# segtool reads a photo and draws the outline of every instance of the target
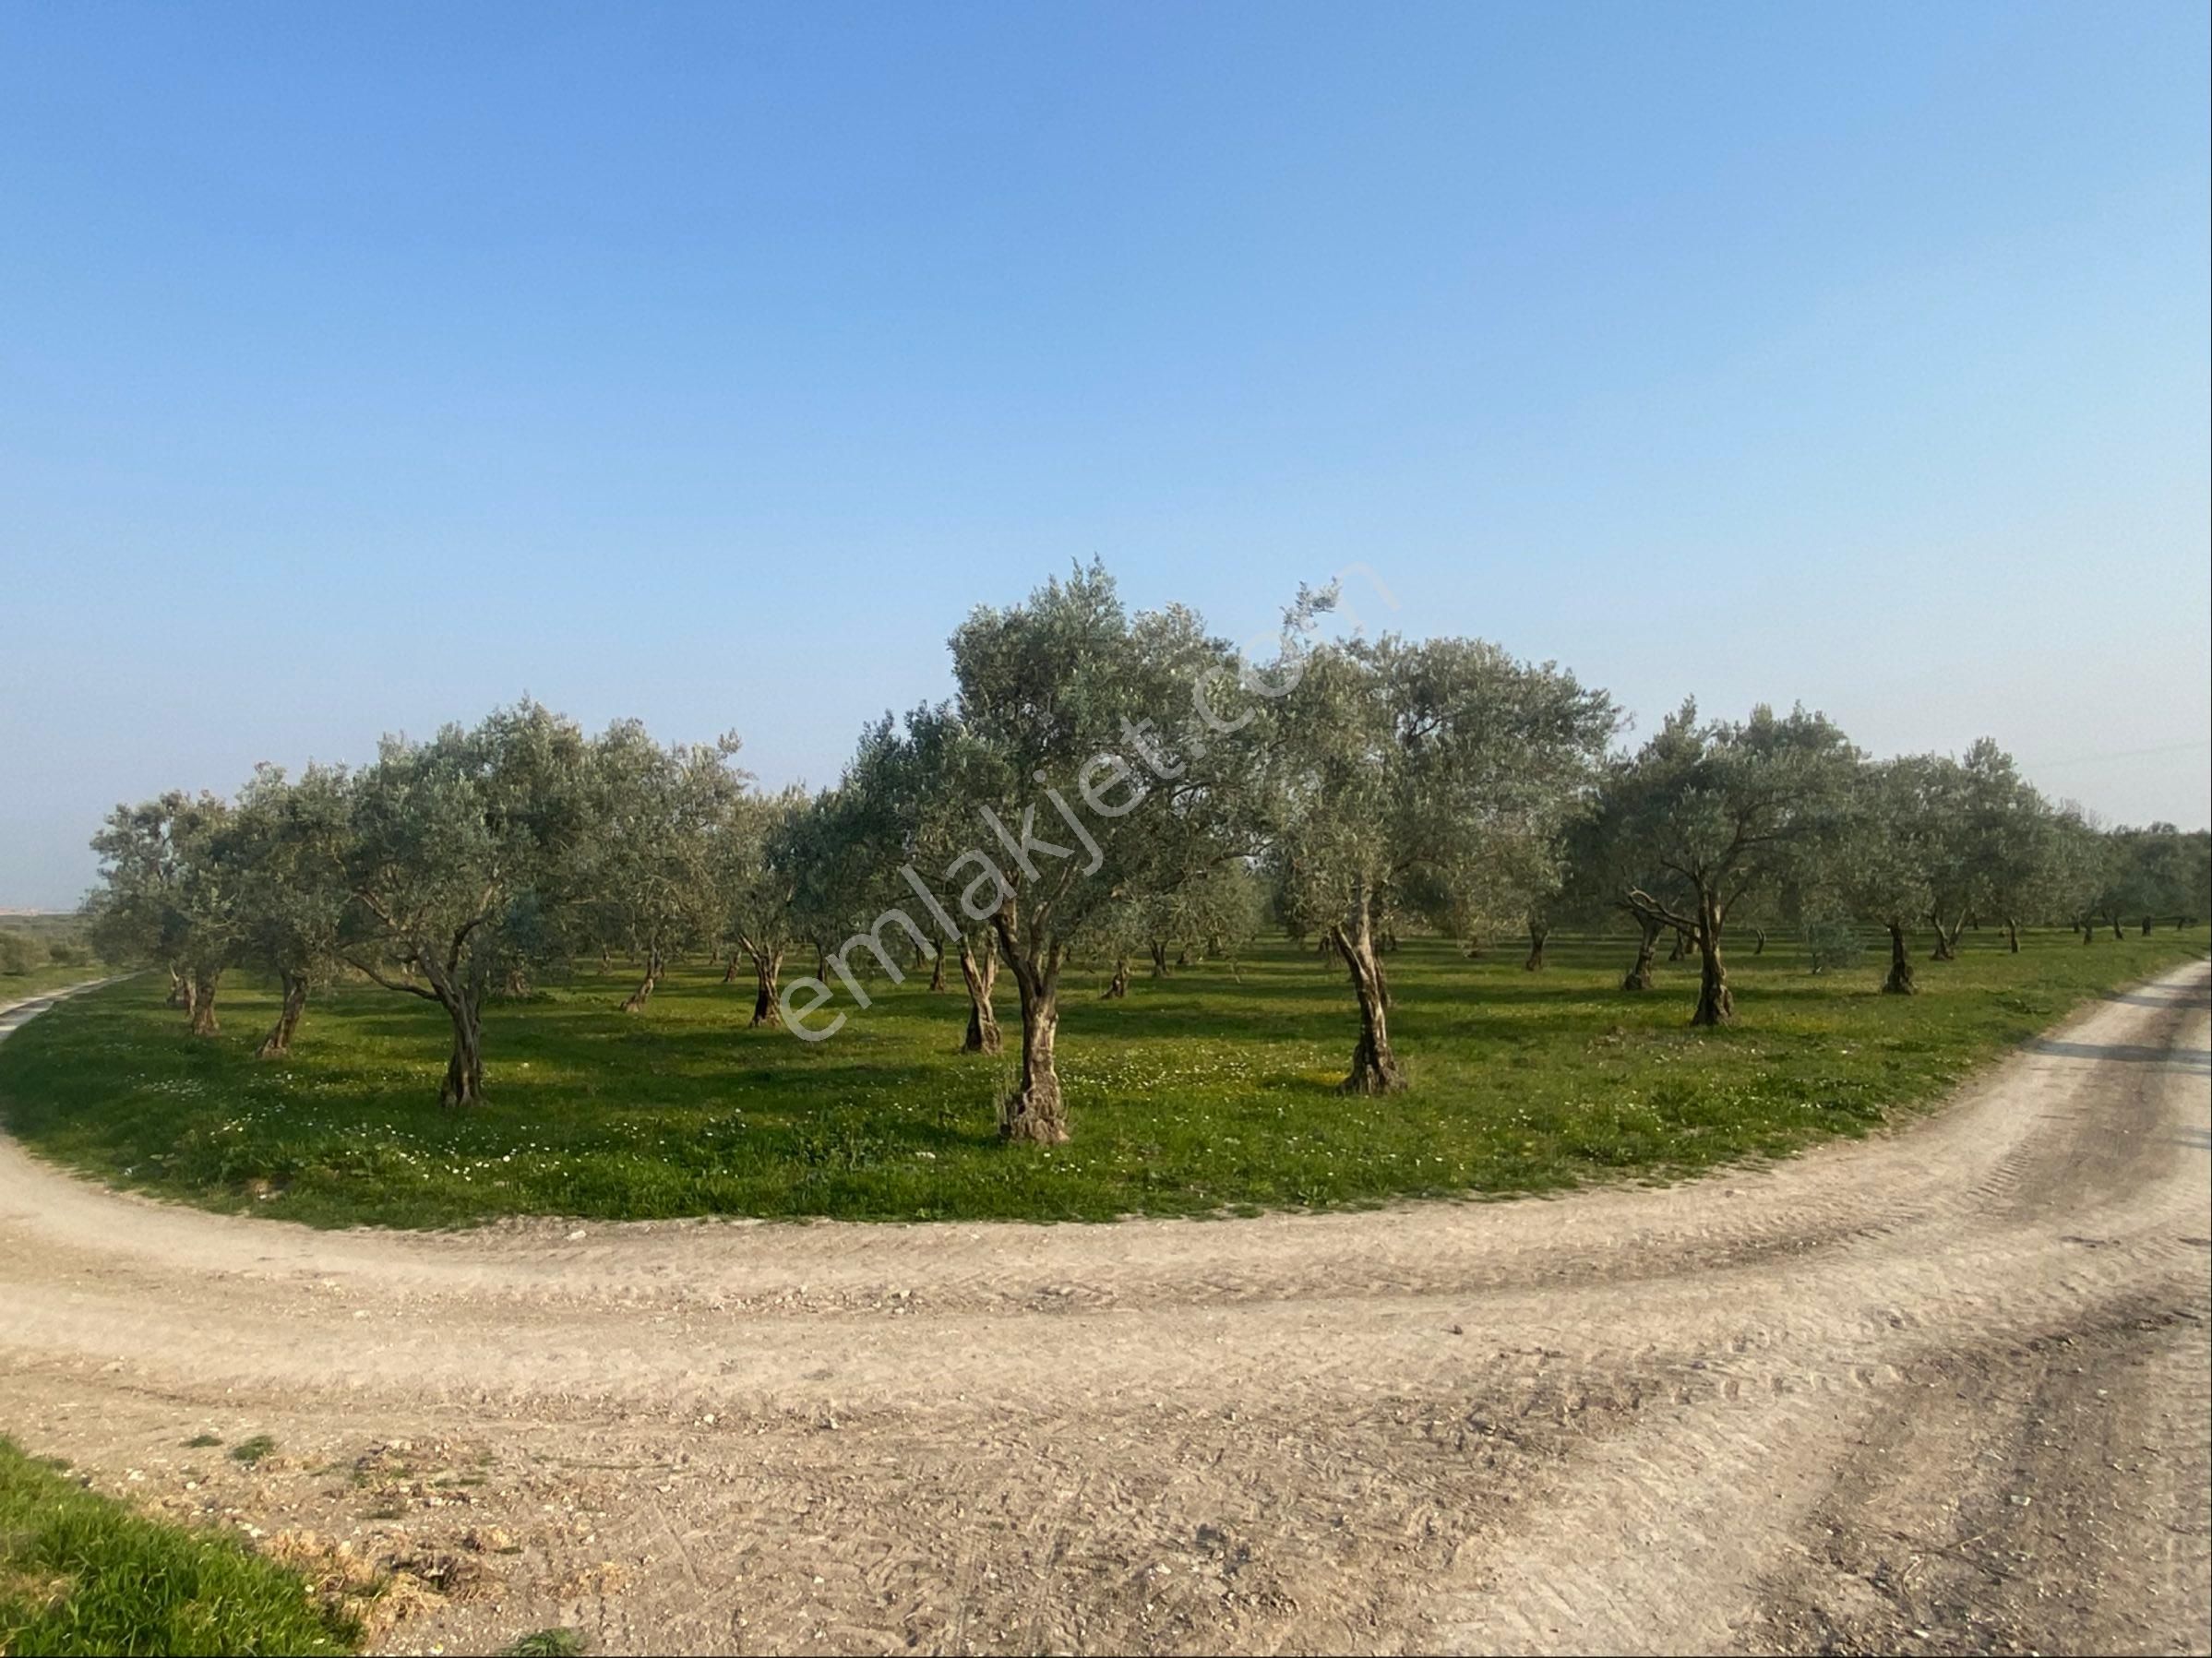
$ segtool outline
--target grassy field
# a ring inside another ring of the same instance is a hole
[[[123,971],[98,964],[58,965],[48,963],[22,973],[0,974],[0,1008],[84,982],[107,977]]]
[[[0,1654],[113,1654],[343,1653],[353,1650],[358,1631],[315,1602],[303,1577],[250,1553],[231,1537],[160,1523],[87,1490],[0,1437]]]
[[[488,1010],[489,1105],[456,1115],[435,1104],[448,1036],[436,1009],[368,986],[347,986],[312,1004],[290,1060],[257,1063],[250,1053],[275,1012],[269,987],[225,981],[221,1037],[193,1041],[151,975],[79,996],[0,1044],[0,1114],[36,1151],[96,1177],[219,1209],[250,1209],[321,1224],[448,1225],[524,1212],[628,1219],[696,1214],[1073,1220],[1369,1203],[1405,1196],[1546,1192],[1600,1177],[1666,1177],[1874,1127],[2046,1026],[2086,997],[2206,953],[2201,930],[2082,944],[2063,934],[2034,934],[2017,957],[1992,933],[1972,935],[1958,962],[1921,964],[1922,996],[1881,996],[1879,952],[1847,972],[1812,975],[1787,940],[1731,957],[1740,1023],[1728,1032],[1692,1031],[1692,964],[1662,967],[1658,990],[1639,997],[1615,988],[1631,951],[1622,938],[1553,938],[1547,972],[1524,972],[1516,946],[1468,962],[1442,941],[1411,940],[1393,958],[1394,1040],[1415,1079],[1409,1094],[1379,1101],[1338,1097],[1357,1025],[1342,974],[1280,943],[1254,952],[1238,981],[1213,963],[1136,982],[1126,1003],[1096,1000],[1095,974],[1068,975],[1059,1050],[1077,1138],[1055,1151],[1006,1149],[995,1139],[993,1098],[1011,1081],[1013,1063],[959,1054],[964,1001],[907,982],[819,1045],[744,1027],[752,990],[701,971],[673,974],[641,1016],[616,1011],[628,976],[586,977]]]

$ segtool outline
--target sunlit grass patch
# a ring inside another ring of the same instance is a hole
[[[77,1485],[0,1437],[0,1652],[26,1654],[162,1653],[167,1654],[341,1653],[353,1651],[360,1634],[353,1623],[315,1601],[305,1580],[222,1535],[154,1521]]]
[[[1337,1096],[1357,1026],[1341,970],[1280,943],[1253,951],[1239,973],[1203,962],[1103,1003],[1081,968],[1065,984],[1059,1052],[1076,1139],[1048,1153],[998,1143],[992,1102],[1012,1083],[1012,1061],[961,1054],[964,998],[907,984],[871,985],[875,1004],[819,1045],[744,1026],[753,992],[699,967],[673,972],[641,1015],[617,1011],[629,974],[584,975],[486,1009],[489,1103],[457,1115],[435,1103],[448,1030],[439,1012],[367,986],[343,986],[312,1002],[291,1056],[274,1063],[251,1058],[276,999],[249,980],[225,980],[220,1038],[193,1040],[152,978],[106,987],[37,1019],[0,1046],[0,1113],[37,1150],[96,1176],[197,1203],[332,1224],[446,1225],[534,1212],[616,1219],[722,1214],[898,1219],[1101,1220],[1130,1213],[1201,1214],[1555,1190],[1596,1178],[1670,1178],[1882,1126],[2094,995],[2205,954],[2201,930],[2082,945],[2063,934],[2033,935],[2015,957],[1993,932],[1973,936],[1958,962],[1922,962],[1919,996],[1881,996],[1876,967],[1814,974],[1783,937],[1731,958],[1740,1022],[1719,1032],[1689,1028],[1695,964],[1664,966],[1654,992],[1620,993],[1629,939],[1553,936],[1547,971],[1525,973],[1513,948],[1469,961],[1442,940],[1410,940],[1390,958],[1393,1036],[1414,1087],[1384,1100]],[[1010,994],[1000,1004],[1010,1044],[1019,1031]]]

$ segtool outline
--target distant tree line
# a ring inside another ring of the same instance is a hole
[[[979,607],[951,640],[956,695],[868,726],[835,786],[765,792],[735,763],[738,741],[664,746],[631,721],[595,735],[531,701],[421,740],[389,737],[362,768],[260,769],[233,797],[175,792],[113,812],[95,838],[102,881],[88,901],[94,942],[111,959],[156,964],[193,1033],[214,1034],[224,974],[257,970],[281,986],[279,1011],[257,1053],[288,1053],[314,992],[343,974],[438,1007],[451,1028],[441,1100],[463,1107],[484,1097],[484,1007],[580,962],[636,965],[624,1009],[643,1009],[673,962],[709,960],[751,993],[747,1022],[820,1041],[911,972],[950,994],[948,958],[958,967],[966,1051],[1000,1052],[997,979],[1015,981],[1021,1067],[998,1118],[1008,1139],[1052,1143],[1070,1134],[1055,1050],[1066,973],[1076,957],[1106,964],[1107,998],[1204,956],[1229,960],[1267,920],[1342,966],[1350,994],[1348,1091],[1386,1095],[1406,1083],[1389,1030],[1388,958],[1402,929],[1440,930],[1471,950],[1525,929],[1534,971],[1555,925],[1626,927],[1624,994],[1649,991],[1658,948],[1700,964],[1693,1022],[1723,1025],[1737,1017],[1727,955],[1784,925],[1804,936],[1818,967],[1847,961],[1860,925],[1888,938],[1887,991],[1917,988],[1916,939],[1947,960],[1965,929],[2063,922],[2082,936],[2201,923],[2211,911],[2212,844],[2167,824],[2120,829],[2043,798],[1990,741],[1966,754],[1871,760],[1821,714],[1757,708],[1743,722],[1705,720],[1687,702],[1635,751],[1613,751],[1623,720],[1606,693],[1478,639],[1326,638],[1333,593],[1301,592],[1273,661],[1249,664],[1183,607],[1131,614],[1095,564],[1004,608]]]

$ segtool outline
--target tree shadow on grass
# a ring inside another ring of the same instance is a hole
[[[2106,1001],[2156,1008],[2201,1008],[2212,1006],[2212,984],[2190,989],[2143,988],[2106,993],[2102,999]]]
[[[2042,1038],[2028,1043],[2028,1051],[2042,1056],[2094,1061],[2110,1061],[2155,1065],[2212,1077],[2212,1050],[2134,1044],[2093,1044]]]

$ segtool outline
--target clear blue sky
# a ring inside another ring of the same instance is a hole
[[[0,29],[0,904],[69,904],[92,875],[84,840],[107,806],[173,784],[234,787],[256,760],[362,759],[383,730],[424,731],[527,691],[594,724],[632,712],[672,739],[739,729],[763,777],[831,781],[864,718],[945,690],[944,638],[972,602],[1012,599],[1072,558],[1103,555],[1137,602],[1185,599],[1239,638],[1265,625],[1298,582],[1362,560],[1391,586],[1406,632],[1477,632],[1610,686],[1648,726],[1687,691],[1715,712],[1802,698],[1881,753],[1999,737],[2046,787],[2121,817],[2206,820],[2212,655],[2207,13],[2203,4],[1304,6],[6,6]]]

